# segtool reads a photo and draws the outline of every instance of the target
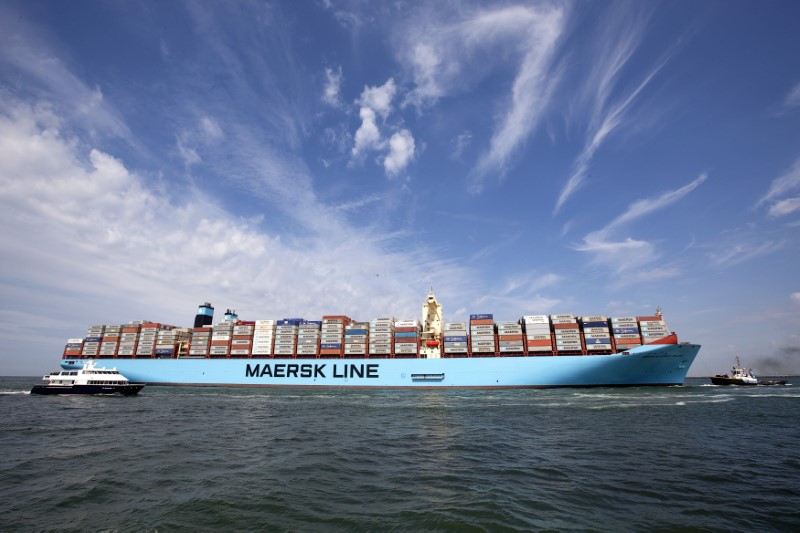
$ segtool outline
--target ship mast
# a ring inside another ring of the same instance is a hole
[[[422,328],[420,354],[422,358],[441,358],[441,347],[443,324],[443,314],[442,305],[437,301],[432,286],[422,307]]]

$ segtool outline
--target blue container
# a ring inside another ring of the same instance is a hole
[[[608,323],[607,322],[599,321],[594,321],[592,322],[582,322],[583,327],[586,328],[604,327],[608,327]]]
[[[303,320],[302,324],[309,324],[320,325],[321,327],[322,321],[304,320]]]
[[[87,337],[85,340],[85,342],[101,342],[102,338],[100,337]]]
[[[416,332],[395,332],[395,338],[416,338],[419,334]]]
[[[156,349],[155,351],[156,355],[170,355],[173,353],[174,349],[170,348],[164,348],[160,349]]]
[[[470,316],[470,320],[476,320],[493,319],[493,314],[471,314]]]
[[[335,344],[321,344],[320,347],[322,349],[341,349],[342,345],[339,343]]]
[[[367,335],[368,331],[369,330],[363,329],[346,329],[345,331],[345,335]]]
[[[638,335],[640,333],[638,328],[613,328],[613,332],[615,335],[624,334],[636,334]]]
[[[467,342],[467,336],[445,336],[443,339],[444,342]]]
[[[586,345],[599,344],[611,344],[611,339],[609,338],[591,338],[589,339],[585,339]]]

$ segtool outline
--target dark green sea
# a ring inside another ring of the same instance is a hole
[[[40,378],[0,378],[0,531],[615,531],[800,531],[800,377],[784,387],[715,387],[691,378],[685,387],[655,388],[486,391],[416,391],[290,390],[146,387],[137,397],[32,396],[26,393]]]

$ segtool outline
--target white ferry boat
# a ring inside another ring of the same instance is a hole
[[[36,385],[31,389],[31,394],[110,394],[135,395],[144,387],[145,383],[132,383],[115,368],[108,369],[103,367],[97,367],[93,361],[87,361],[81,369],[56,371],[42,377],[46,384]]]

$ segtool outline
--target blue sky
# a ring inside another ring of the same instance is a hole
[[[3,2],[0,7],[0,358],[5,375],[41,374],[56,365],[66,338],[83,336],[87,325],[145,319],[187,326],[202,301],[236,309],[246,319],[347,314],[361,321],[384,315],[416,319],[428,288],[434,286],[448,321],[465,320],[469,313],[492,313],[503,321],[538,313],[645,315],[661,306],[668,324],[683,339],[705,345],[689,374],[706,375],[726,370],[737,354],[758,372],[800,372],[800,53],[798,2],[356,2],[312,0],[299,2]]]

